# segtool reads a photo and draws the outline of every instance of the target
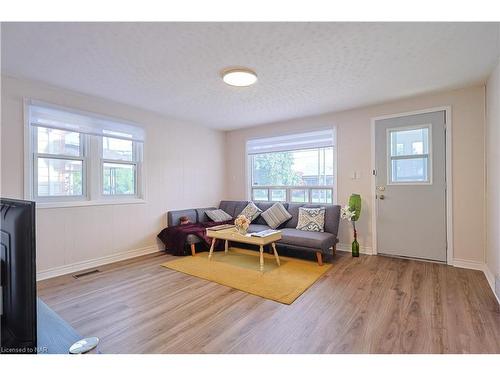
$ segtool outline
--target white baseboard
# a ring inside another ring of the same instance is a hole
[[[37,281],[43,280],[84,270],[132,258],[157,252],[162,250],[156,245],[152,245],[150,246],[141,248],[118,253],[90,260],[83,261],[61,266],[55,267],[50,269],[37,272]]]
[[[351,244],[346,244],[338,243],[335,250],[347,252],[351,252],[352,251],[351,246]],[[373,251],[371,247],[366,247],[360,246],[360,253],[363,254],[369,255],[373,255]]]
[[[488,283],[490,286],[500,306],[500,296],[498,296],[495,292],[495,275],[491,271],[487,265],[485,263],[484,268],[484,270],[483,271],[488,282]]]
[[[486,265],[482,262],[466,260],[454,258],[452,266],[456,267],[470,269],[484,271]]]

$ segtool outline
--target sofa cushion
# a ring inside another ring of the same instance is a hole
[[[265,230],[270,229],[270,227],[266,225],[256,224],[250,224],[249,229],[248,227],[248,232],[250,233],[257,232]]]
[[[238,216],[248,203],[247,201],[221,201],[219,207],[219,208],[223,210],[234,218]]]
[[[292,217],[290,214],[282,204],[278,202],[274,204],[268,209],[261,214],[261,215],[266,222],[269,227],[273,229],[277,228],[288,220]]]
[[[206,215],[206,211],[214,210],[218,208],[214,207],[208,207],[206,208],[197,208],[196,210],[197,214],[198,222],[206,222],[211,221],[209,217]]]
[[[285,227],[288,228],[296,228],[298,223],[299,212],[299,208],[307,205],[303,203],[289,203],[288,206],[288,211],[292,216],[292,218],[286,223]]]
[[[169,211],[167,214],[167,225],[170,226],[176,226],[180,224],[180,218],[183,216],[187,216],[192,224],[197,222],[197,215],[196,210],[192,209],[185,209],[187,210],[183,210]]]
[[[240,215],[243,215],[248,218],[251,222],[253,221],[261,214],[262,210],[256,206],[253,202],[249,202],[243,210],[241,211]]]
[[[295,246],[316,249],[327,250],[331,247],[336,243],[336,238],[333,234],[326,232],[314,232],[304,231],[296,229],[290,228],[281,228],[282,236],[282,240],[279,241],[279,243],[285,245],[287,244]]]
[[[217,209],[213,210],[209,210],[205,212],[208,217],[215,222],[220,222],[230,220],[232,219],[232,216],[225,212],[224,210],[220,209]]]
[[[340,217],[340,206],[338,205],[324,205],[325,209],[325,225],[324,230],[332,234],[336,237],[338,236],[338,232]]]
[[[325,216],[325,207],[313,208],[299,207],[299,216],[298,223],[296,229],[304,231],[324,232]]]
[[[284,225],[288,228],[296,228],[298,223],[299,208],[302,207],[312,208],[325,207],[325,220],[324,231],[333,234],[337,237],[338,233],[338,229],[340,217],[340,206],[336,205],[323,204],[321,205],[315,204],[293,203],[288,204],[288,210],[293,217]]]

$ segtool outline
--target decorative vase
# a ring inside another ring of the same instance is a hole
[[[359,244],[355,238],[354,241],[352,243],[352,256],[355,257],[359,257]]]
[[[241,235],[246,235],[247,233],[247,229],[246,229],[242,227],[237,227],[237,232]]]

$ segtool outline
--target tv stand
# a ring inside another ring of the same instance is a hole
[[[70,346],[77,341],[82,339],[83,337],[74,330],[69,324],[50,308],[41,300],[37,297],[37,342],[38,354],[68,354]],[[98,353],[97,348],[88,353]]]

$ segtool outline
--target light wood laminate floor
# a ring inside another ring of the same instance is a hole
[[[101,338],[101,353],[500,353],[500,311],[496,300],[482,272],[463,269],[432,263],[375,256],[352,257],[347,253],[337,254],[329,271],[291,305],[284,305],[159,266],[173,257],[162,252],[100,267],[100,273],[75,279],[71,276],[62,276],[38,283],[39,296],[84,336],[95,335]]]

